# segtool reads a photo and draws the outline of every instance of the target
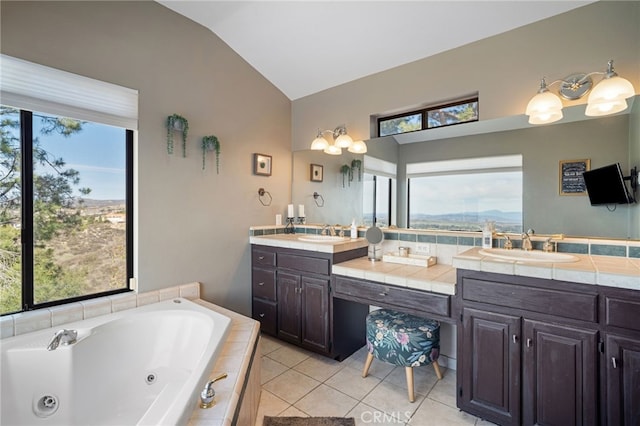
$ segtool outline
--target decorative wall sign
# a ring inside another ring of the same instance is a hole
[[[322,165],[314,164],[310,164],[310,180],[314,182],[322,182],[323,180],[323,167]]]
[[[570,195],[586,195],[586,186],[582,174],[586,171],[590,170],[590,159],[582,159],[578,160],[561,160],[559,163],[559,193],[561,196]]]
[[[272,172],[272,156],[258,153],[254,153],[253,166],[253,171],[255,175],[271,176]]]

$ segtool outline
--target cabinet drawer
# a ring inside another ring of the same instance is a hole
[[[269,302],[254,298],[253,300],[252,313],[252,318],[260,322],[260,330],[272,335],[276,335],[277,331],[277,317],[276,302]]]
[[[605,296],[605,315],[606,325],[625,328],[633,330],[640,330],[640,300],[632,300],[611,296]]]
[[[276,273],[274,269],[252,268],[252,293],[253,297],[257,297],[274,301],[276,301],[276,281],[275,277]]]
[[[296,255],[285,253],[278,253],[277,264],[278,268],[284,268],[306,272],[308,272],[325,275],[330,275],[330,263],[329,259],[316,258],[312,257]]]
[[[387,285],[344,278],[340,277],[336,277],[334,290],[337,296],[341,294],[357,298],[362,298],[370,300],[374,304],[385,307],[403,307],[422,312],[428,313],[432,313],[448,317],[450,316],[450,296],[405,288],[396,287]]]
[[[276,256],[275,252],[265,251],[257,249],[252,249],[252,265],[257,266],[276,266]]]
[[[462,298],[467,301],[472,301],[510,307],[528,311],[542,313],[561,317],[593,322],[597,322],[598,318],[597,314],[598,298],[597,294],[590,294],[520,285],[469,278],[465,277],[462,283]]]

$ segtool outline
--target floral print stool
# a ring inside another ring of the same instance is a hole
[[[413,403],[415,399],[414,392],[413,367],[428,364],[432,364],[438,379],[443,379],[437,360],[439,356],[439,339],[440,325],[438,321],[422,318],[417,316],[388,309],[379,309],[368,314],[366,321],[366,335],[368,354],[363,371],[362,378],[366,377],[374,357],[380,360],[394,365],[405,366],[409,401]]]

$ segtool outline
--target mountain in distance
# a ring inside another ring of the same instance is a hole
[[[434,221],[461,222],[471,222],[482,223],[485,221],[492,221],[504,223],[520,223],[522,219],[522,212],[507,212],[499,210],[486,210],[488,211],[474,212],[448,213],[435,215],[423,214],[417,214],[411,215],[411,220]]]

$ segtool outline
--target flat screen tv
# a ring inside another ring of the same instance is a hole
[[[622,171],[619,163],[584,172],[583,176],[591,205],[624,204],[635,202],[626,185]]]

